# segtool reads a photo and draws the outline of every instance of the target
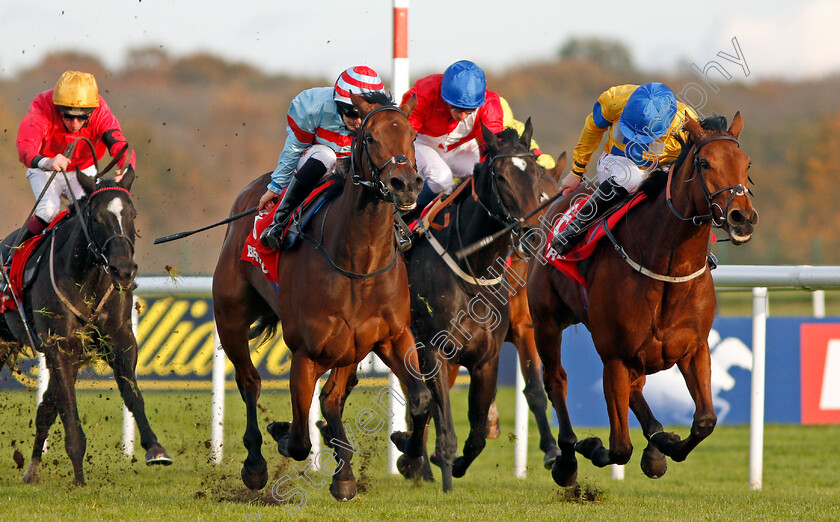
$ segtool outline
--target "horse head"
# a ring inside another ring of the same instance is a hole
[[[694,173],[701,181],[689,195],[696,209],[701,212],[708,208],[708,215],[702,216],[710,220],[713,226],[723,229],[727,232],[733,244],[739,245],[748,242],[758,221],[758,215],[753,207],[748,190],[750,159],[740,148],[738,137],[744,125],[739,111],[735,116],[731,126],[726,130],[726,119],[722,117],[705,118],[700,124],[687,114],[685,129],[689,132],[691,150],[687,159],[693,159],[692,167]]]
[[[423,181],[417,173],[414,146],[414,140],[416,133],[409,123],[408,117],[418,102],[414,96],[404,105],[398,108],[386,94],[376,92],[359,96],[351,93],[351,100],[362,116],[362,124],[357,133],[353,155],[354,164],[362,171],[358,178],[354,177],[354,182],[372,188],[381,199],[392,202],[399,211],[403,213],[416,207],[416,200],[423,186]]]
[[[543,173],[529,147],[533,131],[533,128],[529,117],[521,138],[514,129],[506,129],[495,135],[482,124],[481,131],[487,150],[486,159],[475,169],[475,189],[479,199],[491,215],[509,223],[529,213],[539,206],[541,194],[540,184]]]
[[[129,191],[135,177],[134,169],[129,166],[119,181],[97,179],[77,172],[78,181],[88,197],[81,210],[81,217],[89,235],[89,248],[97,259],[111,276],[115,285],[120,289],[131,289],[138,267],[134,259],[134,242],[136,233],[134,223],[137,214],[131,199]]]

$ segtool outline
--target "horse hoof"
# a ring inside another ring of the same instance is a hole
[[[544,467],[548,470],[552,469],[552,467],[556,459],[560,454],[560,450],[556,447],[546,452],[544,459]]]
[[[452,468],[452,473],[453,477],[458,478],[462,478],[465,474],[469,466],[469,464],[463,456],[455,458]]]
[[[442,465],[441,461],[436,452],[433,452],[429,457],[429,461],[433,464],[439,467],[443,466]]]
[[[391,434],[390,439],[397,449],[404,454],[408,452],[408,442],[410,438],[410,434],[406,432],[398,431]]]
[[[355,480],[333,480],[330,486],[330,492],[335,499],[341,501],[349,501],[354,499],[357,494],[357,486]]]
[[[486,439],[495,439],[499,437],[500,433],[499,423],[497,419],[489,422],[487,427],[486,434]]]
[[[575,451],[579,453],[588,460],[592,460],[593,452],[599,448],[603,447],[603,443],[599,437],[590,437],[575,443]]]
[[[565,487],[573,486],[576,482],[577,472],[577,462],[573,454],[571,459],[556,458],[552,466],[551,471],[552,478],[558,486]]]
[[[155,465],[161,465],[166,466],[170,465],[174,462],[163,447],[158,444],[154,444],[146,453],[145,458],[146,465],[150,466]]]
[[[407,479],[411,479],[420,478],[422,474],[423,463],[424,461],[422,457],[414,459],[408,457],[404,455],[400,455],[397,460],[397,469],[402,476]]]
[[[673,453],[674,446],[679,443],[681,439],[678,434],[673,433],[659,432],[652,435],[649,439],[649,446],[652,446],[667,456],[671,456],[675,460]]]
[[[664,454],[653,445],[649,444],[644,451],[641,460],[641,469],[647,477],[655,479],[659,478],[665,474],[667,470],[667,460]]]
[[[249,466],[247,463],[243,464],[241,471],[241,478],[248,489],[253,490],[260,490],[266,486],[268,480],[267,465],[264,460],[253,466]]]
[[[268,424],[267,431],[278,444],[278,452],[282,455],[290,458],[291,456],[289,449],[291,434],[291,423],[287,422],[273,422]]]

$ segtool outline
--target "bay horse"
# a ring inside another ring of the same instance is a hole
[[[229,225],[213,280],[213,301],[216,324],[223,349],[234,366],[237,384],[246,407],[247,423],[243,442],[248,451],[240,475],[249,489],[262,489],[268,480],[266,462],[261,453],[262,438],[257,420],[257,402],[260,392],[260,377],[249,356],[249,326],[259,319],[254,336],[281,323],[285,341],[291,352],[290,387],[293,411],[293,422],[272,422],[266,430],[278,442],[278,452],[299,461],[307,458],[311,449],[308,416],[317,378],[332,370],[322,395],[323,415],[329,425],[337,464],[329,492],[338,500],[351,500],[358,492],[350,464],[352,453],[341,420],[343,400],[323,400],[333,386],[344,390],[358,363],[373,350],[408,388],[409,412],[422,423],[427,418],[431,395],[422,381],[412,375],[418,373],[417,355],[411,351],[415,341],[410,328],[409,290],[405,264],[396,248],[393,213],[413,208],[423,183],[416,170],[413,142],[416,136],[407,119],[417,102],[414,98],[398,109],[390,98],[380,92],[350,97],[363,119],[352,148],[348,179],[342,194],[315,215],[310,226],[320,247],[314,249],[305,244],[278,255],[278,287],[264,277],[260,269],[240,259],[246,237],[252,232],[253,224],[241,219]],[[232,215],[257,204],[271,177],[267,173],[253,182],[235,199]],[[406,449],[414,460],[422,457],[422,436],[406,441]]]
[[[485,446],[488,410],[495,396],[500,349],[509,326],[509,287],[505,262],[512,248],[511,233],[504,234],[484,248],[457,262],[452,254],[475,242],[500,230],[536,208],[540,199],[539,183],[542,173],[528,147],[533,130],[529,118],[521,139],[513,128],[494,134],[482,126],[482,135],[487,147],[486,159],[477,165],[471,178],[464,182],[467,188],[449,197],[453,200],[446,213],[440,212],[413,248],[406,253],[411,293],[412,329],[416,338],[421,369],[434,397],[433,410],[437,435],[434,462],[441,467],[443,491],[452,491],[452,477],[462,477]],[[463,455],[456,458],[456,438],[449,398],[450,373],[459,365],[466,367],[470,373],[469,410],[470,433],[464,445]],[[405,476],[414,476],[422,472],[403,460],[398,467]],[[412,436],[425,431],[425,425],[413,421],[410,428]],[[392,437],[395,442],[407,435],[395,433]]]
[[[747,190],[750,160],[737,141],[744,124],[739,112],[727,131],[725,118],[716,115],[698,122],[687,116],[684,126],[688,136],[681,155],[669,169],[656,172],[639,188],[648,198],[632,208],[611,231],[614,240],[601,242],[587,261],[585,289],[547,263],[532,263],[527,286],[538,351],[544,363],[544,382],[560,423],[557,441],[562,454],[552,464],[552,477],[559,486],[574,485],[577,475],[576,450],[598,467],[627,463],[632,452],[627,419],[629,407],[638,419],[648,443],[641,459],[641,468],[648,477],[658,478],[667,471],[667,457],[680,462],[715,428],[716,418],[712,403],[708,338],[716,308],[714,284],[706,262],[712,226],[726,232],[734,245],[749,242],[758,219]],[[584,323],[604,364],[603,385],[610,421],[609,449],[596,436],[579,441],[573,431],[566,402],[567,375],[561,363],[561,333],[568,325]],[[646,377],[677,364],[696,406],[689,437],[664,432],[642,396]],[[570,198],[560,199],[548,211],[553,216]]]
[[[136,175],[130,166],[119,181],[95,179],[77,171],[77,178],[86,195],[71,210],[71,216],[52,228],[27,264],[32,266],[39,251],[43,260],[21,298],[37,350],[44,353],[49,371],[48,387],[36,414],[36,433],[32,457],[22,479],[24,483],[37,483],[40,478],[40,467],[44,443],[56,416],[60,415],[65,432],[65,448],[73,467],[75,483],[84,484],[83,460],[86,450],[86,438],[82,429],[76,402],[75,386],[79,368],[92,357],[104,357],[112,369],[118,388],[126,406],[133,414],[140,432],[147,464],[171,464],[172,460],[158,441],[147,420],[144,403],[136,380],[137,344],[131,327],[132,295],[137,268],[134,253],[136,211],[129,192]],[[23,323],[17,312],[7,310],[0,318],[0,337],[4,341],[18,344],[18,349],[29,343]]]

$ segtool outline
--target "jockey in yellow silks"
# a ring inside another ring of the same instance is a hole
[[[651,171],[676,160],[682,148],[675,135],[680,134],[683,139],[687,137],[683,127],[686,112],[696,119],[696,111],[676,100],[672,91],[664,84],[655,82],[642,85],[623,85],[613,87],[602,93],[587,117],[577,145],[574,150],[572,171],[561,181],[561,190],[565,195],[578,188],[592,155],[596,150],[604,134],[608,135],[604,153],[597,162],[596,170],[599,186],[577,214],[574,220],[554,239],[552,246],[561,256],[568,253],[590,223],[595,221],[626,196],[635,192]]]
[[[500,96],[499,99],[503,113],[503,125],[505,129],[510,128],[515,129],[520,136],[524,133],[525,125],[523,122],[516,120],[510,107],[506,99]],[[541,151],[536,141],[532,138],[529,148],[537,158],[536,162],[545,169],[553,169],[556,165],[554,158],[550,154],[546,154]]]

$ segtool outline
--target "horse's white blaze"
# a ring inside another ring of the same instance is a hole
[[[120,231],[120,233],[124,233],[123,228],[122,221],[122,217],[123,205],[121,200],[117,198],[108,203],[107,210],[116,216]]]
[[[517,157],[513,157],[515,158],[511,158],[512,163],[518,168],[524,172],[526,170],[527,164],[525,160],[521,158]]]

